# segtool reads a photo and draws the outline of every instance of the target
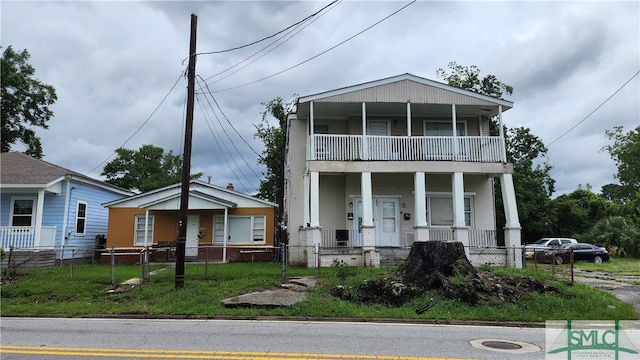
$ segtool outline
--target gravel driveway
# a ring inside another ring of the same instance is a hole
[[[574,277],[575,280],[610,292],[622,301],[631,304],[636,312],[640,313],[640,276],[625,276],[615,275],[604,272],[589,272],[577,270],[576,269]]]

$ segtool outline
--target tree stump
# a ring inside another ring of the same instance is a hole
[[[447,278],[455,276],[463,276],[471,278],[478,278],[477,271],[469,261],[465,253],[463,244],[460,242],[426,241],[428,242],[414,242],[409,255],[405,261],[398,269],[400,275],[404,282],[421,288],[428,289],[441,288],[446,282]]]

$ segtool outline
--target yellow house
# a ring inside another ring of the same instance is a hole
[[[233,261],[242,260],[242,254],[252,254],[244,256],[250,260],[258,256],[270,258],[275,237],[275,204],[249,195],[234,191],[232,183],[225,188],[197,180],[191,180],[189,190],[189,206],[186,230],[186,260],[215,259],[225,261]],[[181,191],[181,183],[173,185],[109,202],[103,204],[109,211],[106,247],[111,248],[132,250],[147,248],[169,250],[177,236],[179,226],[178,219]]]

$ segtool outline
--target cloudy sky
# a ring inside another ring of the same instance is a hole
[[[640,1],[543,1],[472,1],[349,1],[343,0],[292,30],[253,46],[227,52],[197,56],[198,91],[194,126],[192,172],[200,171],[218,186],[233,182],[239,191],[254,192],[265,169],[257,165],[257,154],[264,150],[253,125],[260,121],[263,104],[278,96],[288,100],[295,94],[307,95],[405,73],[437,80],[436,71],[453,61],[466,66],[478,65],[482,75],[493,74],[516,90],[508,98],[515,106],[503,115],[508,127],[527,127],[549,147],[547,161],[552,165],[557,195],[590,184],[597,192],[602,185],[614,182],[615,164],[600,148],[608,143],[604,130],[619,126],[630,131],[640,123]],[[40,1],[1,1],[1,45],[28,50],[38,79],[55,87],[58,97],[48,131],[40,129],[46,161],[98,178],[105,161],[113,159],[113,151],[120,146],[135,150],[145,143],[182,153],[187,81],[183,75],[189,43],[190,14],[198,15],[197,52],[204,53],[231,49],[271,36],[329,5],[331,1],[219,1]]]

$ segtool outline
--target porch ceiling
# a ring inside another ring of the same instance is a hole
[[[362,103],[314,102],[314,117],[337,118],[348,116],[361,116],[362,112]],[[411,113],[412,117],[451,117],[452,113],[452,107],[448,104],[417,104],[411,103]],[[391,116],[406,115],[406,103],[366,103],[366,114],[372,116]],[[498,114],[498,105],[456,105],[456,111],[457,117],[476,117],[480,116],[489,117],[494,116]],[[299,119],[307,119],[309,112],[309,103],[299,103],[298,116]]]

